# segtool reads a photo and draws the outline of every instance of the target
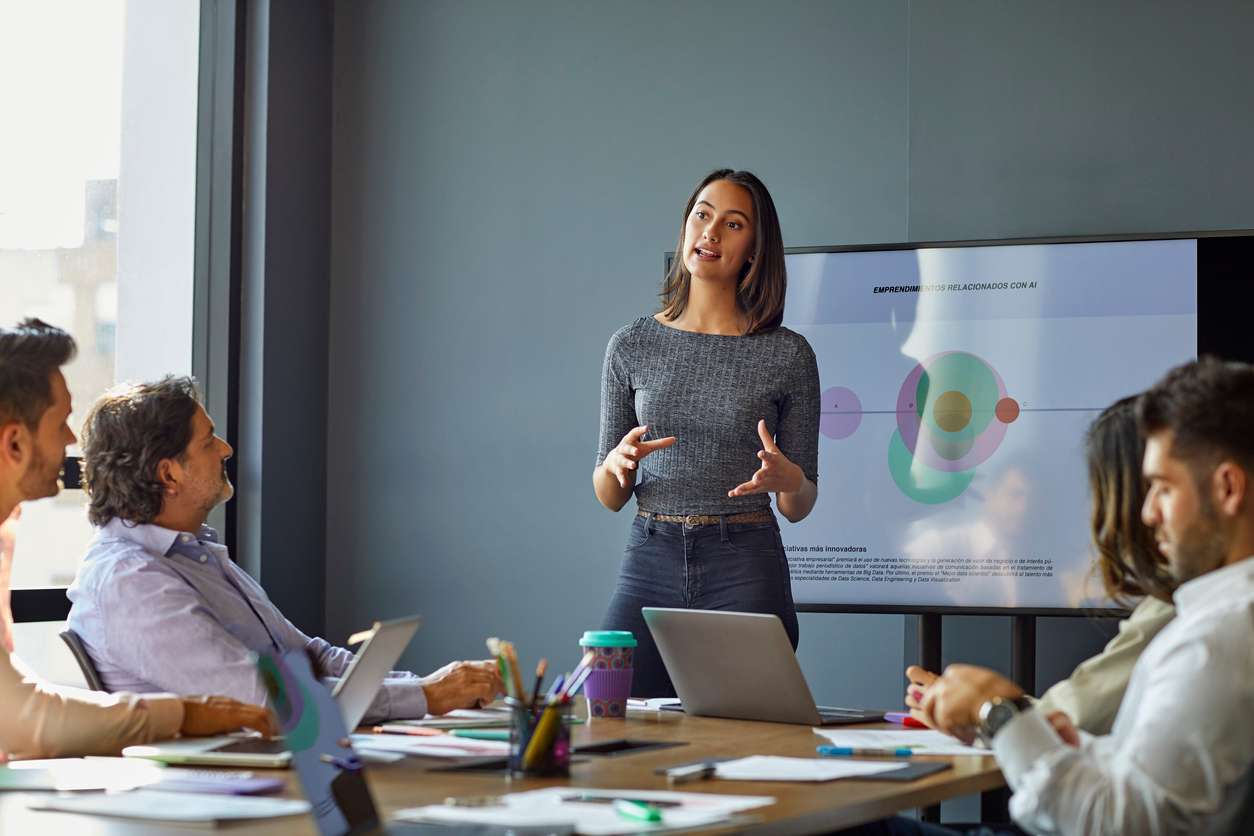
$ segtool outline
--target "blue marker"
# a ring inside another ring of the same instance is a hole
[[[827,757],[860,756],[911,757],[914,753],[912,747],[891,748],[857,747],[845,747],[825,745],[819,745],[816,750],[819,755]]]

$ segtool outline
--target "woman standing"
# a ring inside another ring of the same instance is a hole
[[[599,451],[592,482],[600,503],[617,512],[634,493],[638,505],[616,587],[603,624],[604,629],[631,630],[637,639],[633,695],[673,696],[675,692],[640,612],[642,606],[658,606],[774,613],[780,617],[795,649],[799,637],[788,566],[768,494],[775,493],[778,512],[794,523],[808,515],[816,500],[819,385],[815,355],[803,336],[781,326],[787,284],[782,238],[774,204],[763,183],[750,172],[721,169],[708,174],[688,199],[673,264],[661,294],[661,310],[621,328],[609,341],[603,369]]]

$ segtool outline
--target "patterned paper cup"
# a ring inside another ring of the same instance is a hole
[[[591,672],[584,686],[590,718],[625,718],[627,701],[631,691],[634,649],[637,643],[632,633],[628,631],[586,631],[579,643],[584,650],[594,651],[596,655]]]

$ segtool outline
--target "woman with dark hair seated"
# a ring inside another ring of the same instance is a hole
[[[1080,664],[1069,678],[1054,685],[1036,702],[1035,710],[1044,712],[1063,741],[1078,743],[1078,729],[1093,734],[1109,734],[1136,661],[1151,640],[1176,616],[1171,597],[1176,585],[1149,529],[1140,518],[1147,491],[1141,468],[1146,443],[1137,425],[1135,396],[1111,404],[1089,427],[1085,448],[1092,504],[1091,527],[1097,554],[1095,568],[1108,595],[1117,602],[1130,604],[1137,597],[1142,598],[1102,652]],[[951,829],[899,818],[869,824],[844,832],[861,836],[938,836],[956,833]],[[915,718],[931,726],[930,717],[922,710],[923,692],[939,675],[911,665],[906,702]],[[966,836],[987,836],[1023,833],[1015,827],[999,825],[997,831],[983,826]]]
[[[1062,713],[1069,725],[1092,734],[1109,733],[1132,670],[1143,649],[1176,616],[1171,597],[1175,586],[1150,529],[1140,520],[1147,489],[1140,469],[1146,445],[1135,420],[1135,397],[1127,397],[1108,407],[1091,425],[1086,438],[1086,455],[1092,504],[1091,526],[1097,557],[1095,565],[1107,594],[1118,603],[1129,604],[1140,598],[1128,618],[1120,623],[1118,632],[1101,653],[1081,663],[1069,677],[1052,686],[1037,702],[1037,708],[1053,716]],[[928,722],[919,705],[921,693],[938,675],[913,665],[905,672],[910,681],[905,700],[916,720]]]

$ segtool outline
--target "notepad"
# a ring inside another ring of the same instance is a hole
[[[480,709],[457,709],[442,715],[429,715],[421,719],[399,720],[391,721],[393,724],[441,729],[460,728],[476,728],[509,727],[510,717],[508,709],[495,707]]]
[[[857,776],[872,775],[902,769],[905,763],[844,759],[839,760],[827,759],[757,755],[722,762],[717,765],[714,778],[726,780],[809,782],[822,782]]]
[[[82,795],[30,796],[26,801],[27,808],[43,811],[60,811],[81,814],[194,824],[210,824],[220,821],[271,818],[308,814],[311,806],[304,800],[277,799],[249,796],[206,795],[138,790],[125,793],[97,793]]]
[[[987,756],[992,754],[991,750],[966,745],[954,738],[934,730],[832,729],[834,728],[813,728],[814,733],[827,739],[832,745],[844,747],[893,749],[910,747],[915,755],[935,755],[958,756],[966,755]]]
[[[354,748],[367,751],[383,751],[416,756],[450,758],[477,757],[509,754],[509,745],[507,741],[480,740],[443,735],[433,737],[423,736],[413,737],[401,735],[375,734],[352,734],[351,738]]]
[[[78,791],[99,790],[122,791],[156,783],[166,777],[163,767],[156,763],[118,758],[103,758],[62,758],[16,761],[0,768],[0,790],[45,790]]]
[[[588,789],[553,787],[545,789],[504,795],[497,806],[475,807],[436,805],[397,811],[397,820],[523,827],[548,827],[561,832],[576,832],[585,836],[608,836],[637,833],[644,828],[651,832],[707,826],[727,822],[738,813],[774,803],[774,797],[636,790]],[[663,822],[644,826],[641,822],[626,820],[617,814],[612,804],[581,802],[580,797],[587,795],[600,799],[621,798],[668,803],[662,810]]]

